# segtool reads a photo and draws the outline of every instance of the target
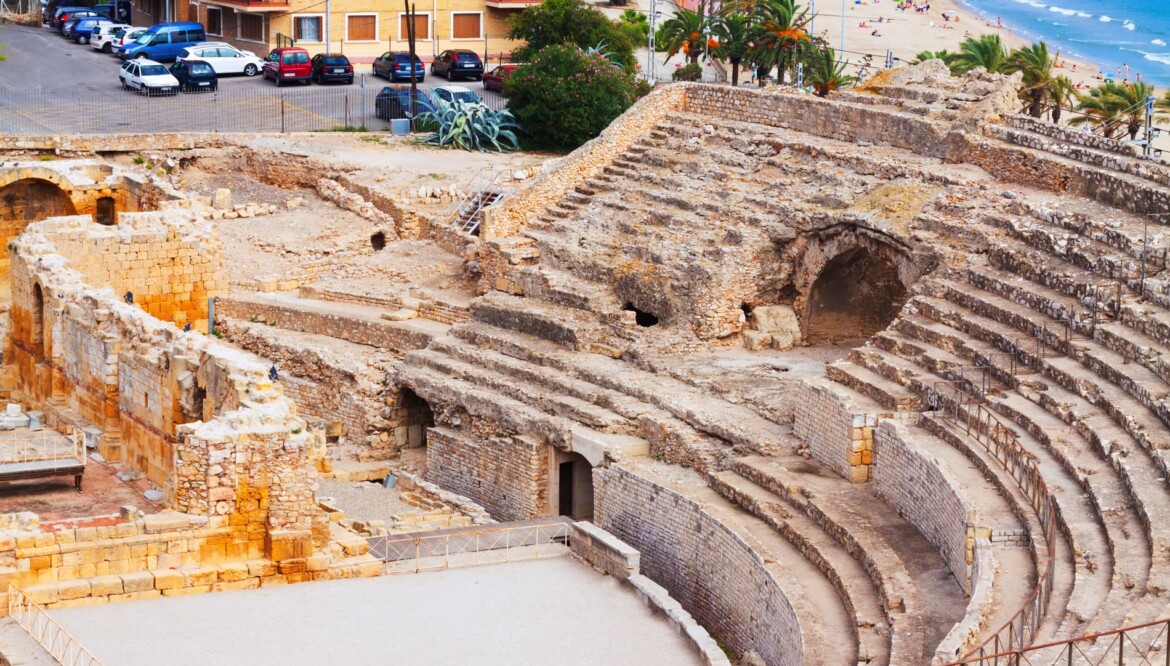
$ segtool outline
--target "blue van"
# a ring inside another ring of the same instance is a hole
[[[156,61],[166,61],[175,60],[181,50],[207,40],[203,24],[192,22],[172,22],[153,25],[144,34],[134,41],[121,47],[118,52],[118,57],[123,60],[138,58],[145,58]]]

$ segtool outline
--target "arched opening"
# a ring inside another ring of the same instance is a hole
[[[28,178],[13,182],[0,188],[0,303],[11,303],[9,275],[9,246],[24,230],[31,223],[51,217],[77,214],[70,196],[56,184],[47,180]]]
[[[897,266],[892,258],[883,253],[876,253],[859,246],[836,256],[824,266],[810,290],[806,313],[805,340],[812,344],[857,342],[866,339],[887,326],[896,316],[907,298],[907,291],[898,274]]]
[[[592,465],[580,453],[555,450],[553,475],[549,496],[555,504],[552,508],[555,515],[567,516],[575,520],[592,520],[593,514],[594,495],[592,476]]]
[[[114,197],[102,197],[96,200],[95,212],[94,216],[97,223],[102,225],[109,226],[115,225],[117,220],[116,207],[116,203]]]
[[[435,425],[434,413],[428,402],[409,388],[403,386],[397,399],[392,406],[390,432],[394,448],[398,450],[399,463],[402,468],[424,475],[427,467],[427,430]]]
[[[656,326],[659,322],[659,318],[652,313],[640,310],[631,303],[627,303],[621,308],[625,311],[631,311],[635,313],[635,320],[638,325],[642,327],[649,327]]]
[[[386,247],[386,237],[384,232],[379,231],[370,236],[370,240],[371,246],[374,251],[380,251]]]
[[[44,333],[44,297],[42,288],[38,283],[34,287],[34,302],[31,320],[31,341],[36,360],[42,360],[45,356]]]

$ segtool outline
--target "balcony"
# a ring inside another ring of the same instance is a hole
[[[204,4],[232,9],[241,13],[260,13],[282,11],[287,11],[290,7],[288,0],[204,0]]]
[[[486,0],[485,4],[488,7],[499,9],[522,9],[541,4],[541,0]]]

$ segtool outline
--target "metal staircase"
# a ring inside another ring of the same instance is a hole
[[[465,195],[453,202],[444,213],[448,225],[465,235],[477,235],[482,218],[482,210],[504,199],[509,193],[501,189],[498,184],[504,179],[507,172],[503,170],[481,169],[464,187]]]

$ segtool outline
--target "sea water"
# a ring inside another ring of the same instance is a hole
[[[1065,56],[1086,60],[1101,68],[1104,75],[1125,78],[1127,64],[1131,82],[1140,74],[1143,81],[1155,84],[1165,90],[1170,84],[1170,0],[959,0],[994,26],[998,18],[1016,34],[1035,41],[1042,39],[1047,42],[1051,52],[1059,52]],[[976,35],[989,31],[985,26],[963,27]]]

